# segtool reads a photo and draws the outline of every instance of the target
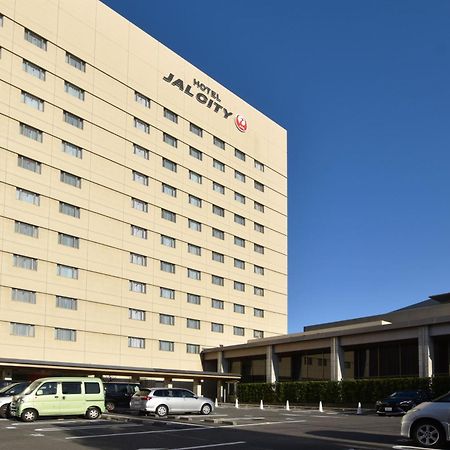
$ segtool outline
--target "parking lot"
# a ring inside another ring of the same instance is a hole
[[[271,409],[219,407],[209,416],[194,415],[172,416],[163,419],[152,416],[139,417],[128,412],[105,414],[101,420],[91,421],[80,418],[44,419],[31,423],[24,423],[14,420],[4,419],[0,421],[0,449],[61,449],[68,450],[84,448],[95,449],[159,450],[166,449],[188,450],[213,448],[222,449],[276,449],[359,450],[390,449],[403,450],[416,448],[412,443],[404,440],[399,436],[400,417],[377,417],[373,413],[358,415],[354,412],[295,409],[288,411],[281,409]]]

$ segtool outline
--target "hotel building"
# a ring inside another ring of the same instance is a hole
[[[0,363],[3,377],[26,377],[71,372],[152,376],[193,375],[205,378],[200,357],[201,350],[280,335],[287,332],[287,139],[285,130],[204,73],[97,0],[0,0]]]

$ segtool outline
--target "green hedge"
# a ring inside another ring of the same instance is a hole
[[[282,382],[273,384],[267,383],[240,383],[237,387],[237,396],[240,401],[246,403],[259,403],[261,399],[266,403],[285,403],[287,399],[292,404],[316,404],[320,401],[327,404],[350,405],[355,405],[359,402],[368,405],[372,405],[378,400],[398,390],[418,389],[431,390],[435,396],[448,392],[450,388],[450,376],[445,377],[423,378],[414,377],[402,378],[389,378],[334,381],[310,381]]]

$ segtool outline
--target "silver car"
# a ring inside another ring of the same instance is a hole
[[[401,436],[412,439],[419,445],[426,448],[440,448],[446,441],[450,441],[449,426],[450,428],[450,392],[430,402],[424,402],[409,411],[403,416],[401,424]]]
[[[134,394],[130,401],[130,409],[137,411],[141,414],[148,412],[154,413],[162,418],[170,413],[200,413],[206,415],[211,413],[214,408],[214,403],[210,399],[201,396],[197,396],[190,390],[178,388],[143,388]]]
[[[12,383],[6,386],[0,390],[0,417],[4,418],[8,416],[10,411],[9,410],[10,404],[14,395],[22,393],[31,382],[15,382],[17,383]]]

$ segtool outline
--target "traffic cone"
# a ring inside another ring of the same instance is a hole
[[[261,400],[260,403],[260,408],[261,410],[264,409],[263,402],[263,400]]]
[[[235,403],[235,408],[239,408],[239,405],[238,398],[236,398]]]
[[[323,410],[322,401],[320,401],[319,404],[319,412],[321,412],[322,414]]]
[[[289,399],[288,401],[287,399],[286,404],[286,411],[290,411]]]
[[[218,400],[216,397],[215,402],[215,406],[216,408],[220,405],[218,405]]]
[[[361,415],[362,413],[361,403],[359,401],[358,403],[357,411],[356,413],[357,415]]]

